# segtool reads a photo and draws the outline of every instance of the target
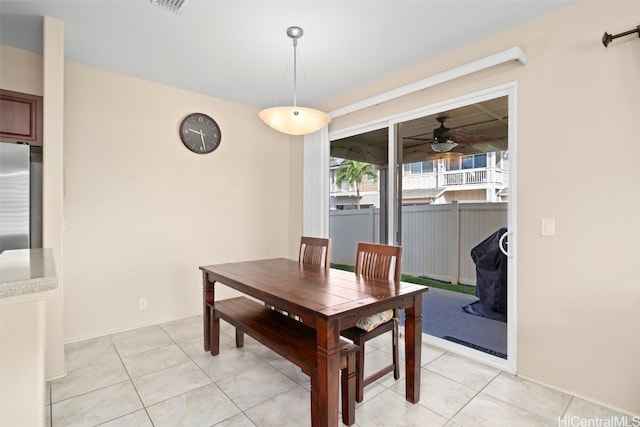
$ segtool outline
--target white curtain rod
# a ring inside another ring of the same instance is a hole
[[[331,118],[335,118],[385,102],[403,96],[479,71],[511,61],[517,61],[524,65],[526,62],[526,56],[523,50],[519,47],[514,47],[437,74],[363,100],[341,108],[332,111],[328,113]]]

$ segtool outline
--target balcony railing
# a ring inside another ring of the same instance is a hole
[[[457,187],[471,185],[496,184],[505,186],[508,182],[508,174],[505,169],[497,168],[479,168],[417,174],[409,174],[402,177],[402,187],[404,190],[419,189],[427,189],[453,187]],[[332,183],[330,186],[330,193],[355,193],[355,187],[344,182],[340,187]]]
[[[402,188],[406,190],[415,189],[425,189],[449,187],[469,185],[494,184],[506,185],[508,181],[507,171],[499,168],[477,168],[475,169],[468,169],[410,175],[403,175]]]
[[[446,186],[489,183],[489,172],[487,169],[475,169],[471,170],[450,171],[438,174],[438,177],[441,183],[440,187]]]

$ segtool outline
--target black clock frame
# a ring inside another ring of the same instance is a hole
[[[213,118],[206,114],[196,112],[188,115],[180,122],[179,131],[180,138],[186,148],[197,154],[208,154],[216,150],[220,146],[222,137],[220,126],[218,124]],[[188,123],[194,119],[192,118],[203,118],[204,122],[206,126],[207,134],[204,133],[201,127],[196,131],[187,127]],[[200,140],[205,147],[205,150],[195,148],[200,144],[194,144],[192,138],[185,136],[191,132],[196,134],[203,133],[200,137]],[[214,145],[210,148],[207,148],[207,142],[210,142]],[[213,136],[209,137],[209,131],[213,129]]]

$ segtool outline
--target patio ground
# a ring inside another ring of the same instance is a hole
[[[451,337],[460,340],[507,355],[507,323],[469,314],[463,311],[461,307],[477,300],[475,296],[430,287],[429,291],[423,295],[423,332],[439,338]]]

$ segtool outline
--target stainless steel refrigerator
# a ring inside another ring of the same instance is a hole
[[[24,249],[30,247],[30,149],[28,145],[9,143],[0,143],[0,251],[11,249]]]

